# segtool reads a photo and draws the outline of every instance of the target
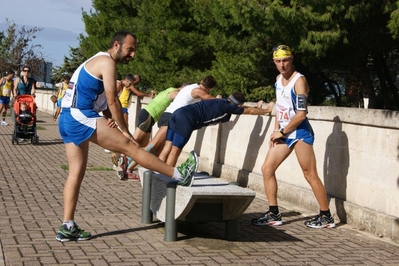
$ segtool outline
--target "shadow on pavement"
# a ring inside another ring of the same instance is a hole
[[[101,237],[117,235],[122,234],[130,233],[139,231],[143,231],[147,230],[156,229],[163,227],[163,225],[162,223],[158,223],[153,225],[136,228],[132,228],[114,231],[98,234],[92,236],[91,239],[101,238]]]

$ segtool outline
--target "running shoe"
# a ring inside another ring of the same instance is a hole
[[[59,229],[56,236],[56,240],[61,242],[76,241],[80,241],[87,240],[91,238],[91,234],[88,232],[86,232],[78,227],[76,223],[75,223],[73,228],[70,230],[67,229],[66,225],[62,225]]]
[[[313,228],[318,228],[316,229],[323,228],[331,228],[335,227],[335,225],[334,220],[332,216],[321,215],[319,214],[311,220],[305,222],[304,224],[308,227]]]
[[[114,167],[115,169],[118,165],[118,164],[120,157],[120,153],[111,152],[111,159]]]
[[[134,173],[128,172],[126,172],[125,178],[128,179],[135,181],[140,181],[140,176]]]
[[[189,157],[183,164],[178,167],[177,168],[180,173],[182,176],[182,180],[178,181],[178,185],[191,187],[194,181],[194,174],[198,169],[198,157],[195,151],[191,151]]]
[[[259,218],[254,219],[250,222],[254,225],[260,226],[263,225],[268,225],[277,226],[282,224],[283,223],[282,220],[281,215],[280,213],[276,214],[272,213],[274,212],[268,211],[270,212],[266,212],[264,215]]]
[[[125,180],[125,175],[127,168],[127,157],[125,156],[121,156],[118,161],[118,166],[116,170],[117,176],[118,176],[120,180]]]
[[[3,126],[7,126],[8,124],[6,121],[2,121],[1,124]]]

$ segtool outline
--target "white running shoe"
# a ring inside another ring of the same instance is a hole
[[[121,156],[118,161],[118,166],[116,170],[117,175],[120,180],[125,180],[125,176],[127,169],[127,157],[125,156]]]

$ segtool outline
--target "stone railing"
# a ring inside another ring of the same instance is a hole
[[[317,162],[317,167],[320,177],[324,183],[330,200],[330,207],[336,218],[357,228],[399,242],[399,112],[382,110],[332,107],[310,107],[308,116],[316,135],[314,146]],[[243,186],[251,188],[261,196],[264,196],[263,180],[260,169],[268,150],[268,140],[274,126],[274,116],[243,116],[232,116],[230,121],[221,125],[213,126],[194,132],[183,152],[188,152],[193,149],[199,154],[201,171],[207,171],[213,176],[219,176],[227,181],[238,182]],[[280,166],[276,174],[279,183],[278,198],[281,205],[288,204],[302,208],[314,213],[318,212],[318,206],[310,187],[304,178],[294,153]],[[138,111],[152,99],[134,97],[130,109],[130,129],[133,133]],[[36,99],[39,109],[53,113],[53,105],[49,100],[51,92],[39,92]]]

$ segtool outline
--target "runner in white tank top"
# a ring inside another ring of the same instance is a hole
[[[195,152],[191,152],[189,158],[183,165],[176,168],[169,166],[155,156],[144,151],[136,142],[128,129],[123,116],[121,104],[118,98],[116,80],[117,72],[116,63],[127,63],[134,58],[136,49],[136,39],[134,35],[126,31],[120,31],[115,34],[111,40],[109,49],[105,53],[101,52],[81,65],[75,72],[62,101],[62,109],[60,119],[60,132],[65,143],[65,148],[69,171],[63,192],[64,201],[63,223],[57,232],[56,239],[61,242],[83,240],[90,240],[91,234],[79,228],[74,221],[74,216],[82,183],[84,178],[88,160],[90,141],[104,148],[128,155],[146,168],[163,174],[176,180],[179,185],[190,186],[194,181],[193,175],[198,166],[198,159]],[[99,115],[100,110],[108,119]],[[120,168],[127,167],[121,163]]]
[[[276,102],[275,106],[276,116],[276,120],[278,120],[279,125],[279,129],[285,128],[291,121],[298,111],[296,106],[297,98],[298,98],[294,86],[298,79],[305,76],[297,72],[294,72],[291,78],[285,87],[282,83],[283,75],[279,75],[275,84],[276,96]],[[286,143],[290,147],[300,139],[307,143],[312,145],[314,141],[313,132],[312,128],[307,118],[305,118],[298,126],[289,132],[286,133],[284,137],[280,138],[280,140]]]
[[[270,136],[269,149],[261,169],[263,174],[264,186],[269,206],[269,210],[265,214],[258,218],[252,220],[252,224],[257,225],[282,225],[282,218],[278,208],[277,197],[278,186],[276,176],[276,170],[291,153],[294,149],[305,178],[310,185],[312,189],[320,208],[320,213],[311,220],[305,222],[305,225],[312,228],[328,228],[335,227],[334,220],[330,212],[325,188],[318,175],[316,165],[316,160],[312,144],[314,139],[312,129],[307,118],[307,99],[309,91],[309,86],[304,76],[296,72],[293,66],[294,57],[289,47],[285,45],[281,45],[273,49],[273,60],[280,74],[276,79],[275,90],[276,88],[276,114],[274,130]]]

